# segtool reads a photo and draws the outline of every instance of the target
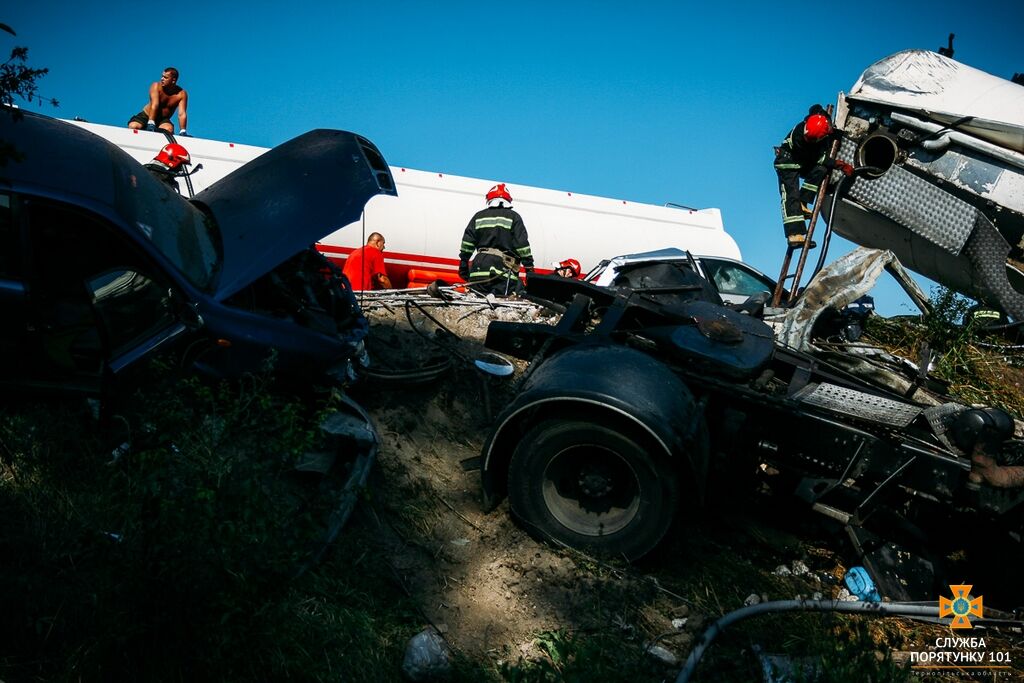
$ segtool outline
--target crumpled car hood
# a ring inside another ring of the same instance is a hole
[[[367,201],[376,194],[397,195],[389,168],[374,144],[354,133],[318,128],[274,148],[241,167],[197,195],[194,201],[208,208],[217,223],[223,248],[223,261],[212,292],[221,301],[237,292],[337,228],[358,220]]]

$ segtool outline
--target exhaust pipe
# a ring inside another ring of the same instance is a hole
[[[895,139],[889,135],[882,133],[875,133],[867,137],[859,146],[856,153],[856,166],[861,167],[867,167],[863,174],[869,178],[877,178],[884,174],[898,159],[899,151]]]

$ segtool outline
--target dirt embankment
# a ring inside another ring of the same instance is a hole
[[[488,378],[470,364],[484,349],[486,327],[494,319],[529,322],[546,321],[549,315],[533,306],[491,308],[485,305],[413,308],[407,316],[404,306],[371,309],[372,334],[368,346],[374,370],[381,373],[414,372],[416,367],[436,367],[441,359],[450,360],[450,368],[438,378],[413,384],[401,380],[390,383],[379,378],[360,392],[359,399],[373,415],[383,439],[377,475],[372,483],[372,506],[378,515],[370,531],[380,551],[391,558],[390,564],[407,592],[416,596],[424,615],[440,629],[456,650],[472,658],[514,659],[538,655],[533,640],[543,631],[636,628],[621,619],[659,594],[654,584],[589,562],[587,558],[536,542],[512,521],[505,503],[491,513],[482,508],[478,471],[464,471],[461,461],[479,456],[493,417],[510,400],[525,363],[517,362],[517,374],[509,379]],[[666,612],[659,627],[686,616],[689,608],[681,605]],[[688,639],[687,631],[679,631],[679,638]],[[622,625],[611,624],[617,614]]]
[[[713,512],[686,513],[655,556],[636,566],[609,566],[574,552],[538,543],[511,520],[506,502],[490,513],[482,509],[478,471],[464,472],[461,461],[479,456],[494,416],[510,400],[525,364],[519,363],[512,379],[486,379],[470,362],[482,352],[487,325],[494,319],[534,322],[550,321],[547,313],[529,305],[493,308],[485,303],[419,307],[396,302],[368,308],[373,330],[368,348],[377,377],[358,392],[358,399],[371,412],[384,439],[367,506],[347,533],[360,534],[371,549],[387,558],[395,580],[418,604],[425,621],[435,625],[458,654],[476,660],[515,661],[546,656],[537,645],[537,634],[563,629],[576,633],[612,633],[622,641],[624,667],[632,668],[638,680],[659,680],[674,673],[707,623],[753,599],[841,596],[844,565],[821,522],[809,513],[768,497],[713,506]],[[729,660],[750,660],[751,645],[774,645],[775,635],[766,631],[761,638],[717,645],[707,665],[723,672],[741,665]],[[421,368],[435,369],[414,380],[387,381],[385,374],[414,375]],[[646,653],[653,642],[668,651],[668,663]]]

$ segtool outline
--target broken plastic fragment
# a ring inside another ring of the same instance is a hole
[[[857,566],[850,569],[844,577],[844,581],[851,594],[855,595],[859,600],[873,602],[879,602],[881,599],[874,584],[867,571],[864,567]]]
[[[474,361],[474,365],[483,372],[489,375],[497,377],[506,377],[512,375],[514,371],[514,366],[509,360],[497,354],[491,353],[483,353]]]
[[[655,644],[649,646],[646,651],[650,655],[654,657],[663,663],[668,666],[674,666],[678,665],[679,661],[676,655],[662,646]]]
[[[331,436],[354,440],[360,446],[370,446],[376,444],[377,438],[371,426],[366,423],[361,417],[341,412],[335,412],[324,419],[321,423],[320,427],[322,431]]]

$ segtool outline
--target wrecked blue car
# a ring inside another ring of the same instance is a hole
[[[129,367],[171,346],[180,352],[182,363],[224,378],[259,369],[272,354],[279,377],[304,382],[343,377],[368,328],[346,281],[311,246],[337,227],[357,220],[367,201],[378,193],[395,195],[394,183],[383,157],[371,142],[350,132],[317,129],[272,149],[187,201],[117,147],[93,134],[53,118],[0,108],[0,141],[3,145],[0,173],[0,314],[5,322],[0,337],[0,387],[109,396]]]

